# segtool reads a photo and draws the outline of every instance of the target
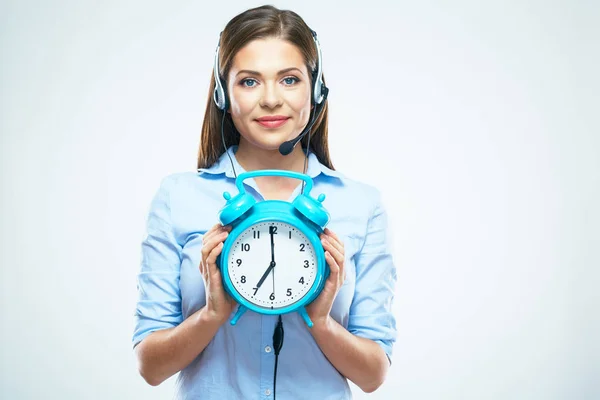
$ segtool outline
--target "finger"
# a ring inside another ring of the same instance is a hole
[[[216,231],[221,227],[221,224],[214,224],[206,233],[205,231],[204,237],[209,236]]]
[[[344,265],[345,265],[343,257],[341,260],[342,261],[334,259],[338,268],[338,284],[341,288],[345,280],[346,274]]]
[[[322,243],[325,249],[329,251],[336,260],[338,262],[342,262],[344,261],[344,257],[343,248],[342,251],[338,250],[338,249],[329,238],[326,237],[322,239]]]
[[[344,254],[344,246],[343,242],[340,242],[339,239],[333,236],[326,233],[324,233],[319,237],[326,240],[330,243],[333,248],[337,249],[340,253]]]
[[[211,250],[206,260],[207,268],[209,273],[213,272],[211,271],[212,267],[216,267],[216,262],[217,258],[221,253],[223,246],[223,244],[224,243],[220,242]]]
[[[203,243],[205,243],[209,240],[215,235],[219,234],[224,231],[230,231],[232,227],[228,226],[225,227],[220,224],[216,224],[218,225],[215,225],[208,231],[203,235]]]
[[[339,236],[334,232],[328,228],[325,228],[324,232],[329,236],[332,236],[334,239],[340,243],[343,243]]]
[[[222,233],[223,232],[229,232],[231,231],[231,227],[230,225],[226,225],[224,226],[220,224],[218,224],[214,226],[203,236],[203,241],[205,242],[214,236]]]
[[[330,269],[330,274],[328,280],[331,280],[334,284],[335,282],[336,285],[339,280],[339,266],[329,251],[325,251],[325,257]]]
[[[325,232],[326,236],[335,247],[342,253],[344,252],[344,245],[343,241],[339,238],[339,236],[332,231],[327,228],[326,227]]]
[[[207,273],[210,280],[212,284],[220,284],[220,276],[219,269],[216,264],[217,257],[221,254],[223,248],[223,244],[222,242],[215,246],[214,248],[210,253],[207,259]]]
[[[199,265],[199,267],[201,274],[205,279],[208,278],[208,265],[206,259],[208,257],[208,253],[205,258],[204,256]]]
[[[219,233],[214,235],[210,238],[208,239],[206,243],[204,243],[202,250],[202,255],[204,260],[208,259],[210,252],[220,243],[224,242],[227,237],[229,233],[225,231],[223,231]]]

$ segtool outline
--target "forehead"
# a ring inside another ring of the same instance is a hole
[[[257,39],[248,43],[236,53],[233,59],[231,70],[232,73],[244,69],[256,71],[266,75],[275,73],[285,68],[296,67],[306,72],[305,60],[301,52],[295,45],[288,41],[277,38],[266,38],[264,39]]]

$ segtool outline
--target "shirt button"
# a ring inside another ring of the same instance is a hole
[[[265,395],[268,396],[270,396],[271,392],[270,389],[266,389],[265,391]]]
[[[267,346],[266,345],[265,350],[266,353],[270,353],[272,350],[273,349],[269,346]]]

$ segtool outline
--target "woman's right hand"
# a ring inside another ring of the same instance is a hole
[[[231,225],[224,226],[220,224],[215,224],[203,237],[203,245],[201,253],[201,260],[199,268],[204,280],[206,297],[206,308],[209,315],[217,320],[221,323],[225,323],[233,310],[236,304],[229,294],[224,290],[220,271],[216,263],[217,258],[223,249],[223,243],[231,230]]]

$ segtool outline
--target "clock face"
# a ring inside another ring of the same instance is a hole
[[[289,223],[275,222],[263,222],[252,225],[239,234],[232,245],[227,258],[229,278],[238,293],[248,301],[258,306],[269,309],[278,309],[292,305],[304,297],[312,287],[317,273],[317,259],[315,251],[308,238],[299,230]]]

